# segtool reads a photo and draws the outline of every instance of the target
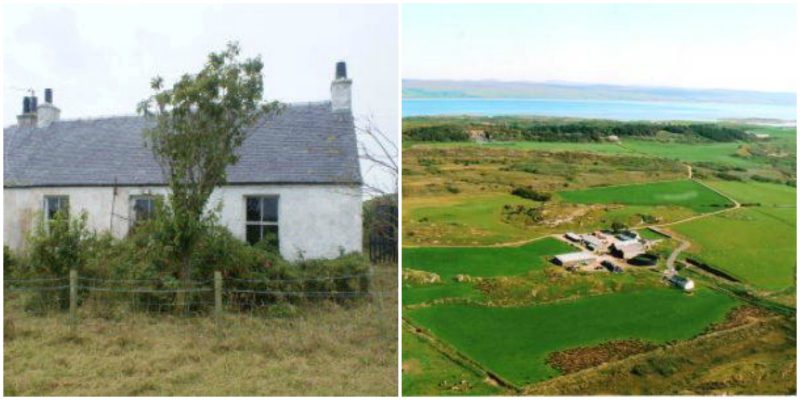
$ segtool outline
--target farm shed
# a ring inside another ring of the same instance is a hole
[[[590,234],[586,234],[581,236],[582,242],[591,250],[596,251],[605,250],[606,246],[605,242],[599,238]]]
[[[611,248],[611,254],[617,257],[627,260],[637,256],[641,254],[645,253],[646,250],[644,245],[638,242],[634,242],[632,243],[623,243],[625,244],[617,243],[613,244]]]
[[[568,232],[564,235],[566,239],[567,239],[574,242],[578,242],[581,240],[580,236],[572,232]]]
[[[567,253],[555,256],[554,261],[555,259],[556,264],[566,267],[574,266],[575,265],[588,263],[593,261],[597,259],[597,256],[590,252],[583,251],[577,252]]]
[[[345,64],[340,61],[330,87],[331,99],[322,102],[289,104],[279,113],[257,122],[239,150],[239,163],[227,167],[227,183],[213,191],[206,209],[220,208],[218,221],[240,239],[253,243],[265,239],[274,243],[285,258],[335,258],[343,252],[360,252],[362,248],[362,182],[351,101],[351,80],[347,78]],[[168,195],[168,190],[160,166],[149,149],[144,146],[143,131],[155,123],[139,116],[62,120],[53,100],[53,91],[48,89],[43,103],[38,105],[35,96],[26,97],[17,124],[4,129],[4,244],[15,250],[23,247],[25,237],[39,217],[48,220],[60,209],[74,215],[86,210],[88,229],[106,231],[119,238],[124,237],[136,222],[151,217],[156,199]]]

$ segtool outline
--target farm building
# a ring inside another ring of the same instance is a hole
[[[597,259],[597,256],[590,252],[583,251],[577,252],[567,253],[555,256],[554,261],[555,259],[556,264],[566,267],[574,266],[580,264],[585,264],[593,261]]]
[[[608,135],[610,136],[606,136],[606,140],[607,140],[611,142],[620,142],[620,140],[619,136],[615,135]]]
[[[685,291],[690,291],[694,289],[695,285],[691,279],[677,275],[678,274],[671,274],[667,279],[675,286],[680,288]]]
[[[574,242],[579,242],[581,241],[581,237],[578,235],[572,232],[568,232],[564,235],[566,239],[567,239]]]
[[[331,100],[314,103],[288,104],[283,111],[256,124],[239,150],[240,162],[227,168],[227,184],[215,189],[207,205],[208,210],[220,206],[219,221],[237,237],[252,243],[266,238],[276,244],[284,258],[334,258],[345,252],[360,252],[362,248],[362,183],[354,122],[351,110],[351,80],[347,77],[345,63],[339,62],[331,88]],[[4,243],[13,249],[20,249],[37,218],[51,219],[59,209],[74,215],[84,210],[88,216],[88,227],[96,231],[107,231],[116,237],[124,237],[136,222],[151,217],[156,198],[165,196],[168,190],[159,165],[149,149],[144,147],[142,131],[154,123],[142,117],[133,116],[70,120],[62,120],[53,100],[53,92],[47,89],[43,104],[37,104],[36,97],[26,97],[17,125],[4,128]]]
[[[590,250],[597,251],[601,251],[606,249],[606,243],[601,239],[596,236],[590,234],[581,235],[581,240]]]
[[[627,260],[637,256],[638,255],[645,253],[646,249],[644,245],[641,243],[635,241],[632,243],[616,243],[611,246],[611,254],[617,257]]]
[[[750,132],[751,137],[755,139],[756,140],[763,141],[767,141],[770,139],[770,135],[765,133],[756,133]]]

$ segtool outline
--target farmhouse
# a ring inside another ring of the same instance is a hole
[[[362,184],[351,103],[351,80],[347,78],[345,62],[337,63],[330,101],[287,105],[284,110],[255,124],[240,150],[240,161],[227,169],[227,184],[213,191],[207,209],[220,207],[220,222],[239,238],[253,243],[265,238],[275,242],[286,259],[338,257],[342,252],[362,251]],[[86,210],[89,229],[109,231],[116,237],[124,237],[133,225],[152,216],[156,197],[168,194],[160,167],[149,149],[145,148],[142,133],[151,123],[142,117],[132,116],[69,120],[60,120],[60,110],[55,106],[52,90],[46,89],[43,104],[37,104],[36,96],[26,97],[17,124],[4,129],[4,243],[13,249],[20,249],[36,218],[51,219],[59,209],[74,214]]]
[[[574,266],[580,264],[585,264],[593,261],[597,259],[597,256],[590,252],[583,251],[581,252],[577,252],[567,253],[555,256],[554,261],[555,259],[556,264],[566,267]]]

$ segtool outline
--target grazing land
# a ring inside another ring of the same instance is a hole
[[[450,280],[458,274],[464,274],[476,277],[507,276],[521,274],[534,269],[542,269],[548,262],[547,258],[559,253],[571,251],[572,247],[561,241],[550,238],[547,238],[515,247],[459,247],[407,248],[403,250],[404,268],[418,269],[438,274],[442,279]]]
[[[578,301],[521,307],[505,307],[495,308],[471,305],[447,304],[410,310],[407,314],[409,319],[428,329],[438,337],[455,346],[458,350],[517,386],[522,386],[558,376],[558,371],[546,364],[547,355],[552,352],[575,347],[600,344],[610,340],[637,339],[660,343],[672,340],[687,339],[700,333],[712,323],[721,321],[732,307],[736,305],[736,301],[722,294],[709,290],[699,291],[689,298],[680,292],[665,289],[590,297]],[[576,321],[580,322],[581,330],[576,325]]]
[[[692,180],[677,181],[615,186],[563,192],[558,193],[565,201],[576,203],[595,204],[658,205],[672,205],[686,207],[699,212],[714,210],[732,205],[725,197]]]
[[[796,138],[794,129],[741,124],[637,123],[525,118],[420,117],[404,119],[403,172],[403,320],[403,394],[412,395],[531,394],[564,395],[609,394],[792,394],[796,392],[795,270],[796,266]],[[567,232],[626,243],[618,234],[633,230],[645,253],[640,261],[607,250],[592,250],[582,236],[565,237]],[[591,251],[597,259],[566,265],[555,264],[555,256],[578,251]],[[680,291],[667,277],[688,278],[695,287]]]
[[[224,321],[224,336],[216,337],[214,319],[208,316],[183,318],[166,315],[131,314],[119,319],[83,316],[77,334],[70,334],[66,315],[59,313],[37,316],[24,312],[20,301],[7,293],[4,306],[4,394],[8,396],[88,395],[105,396],[170,395],[181,396],[204,395],[218,396],[235,395],[259,396],[270,395],[341,395],[394,396],[397,392],[397,326],[396,269],[393,265],[377,268],[375,278],[376,290],[389,295],[380,302],[362,301],[349,305],[324,304],[303,306],[276,305],[264,315],[228,314]]]

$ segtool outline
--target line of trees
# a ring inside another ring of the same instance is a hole
[[[669,123],[627,122],[598,120],[576,121],[546,121],[508,121],[479,124],[466,123],[462,125],[449,123],[436,125],[412,127],[404,130],[403,135],[405,140],[441,142],[466,141],[470,139],[469,131],[473,129],[482,131],[485,137],[490,140],[549,141],[586,142],[605,140],[608,136],[629,137],[651,137],[661,132],[665,132],[720,142],[747,140],[749,136],[746,131],[739,128],[711,123]]]

